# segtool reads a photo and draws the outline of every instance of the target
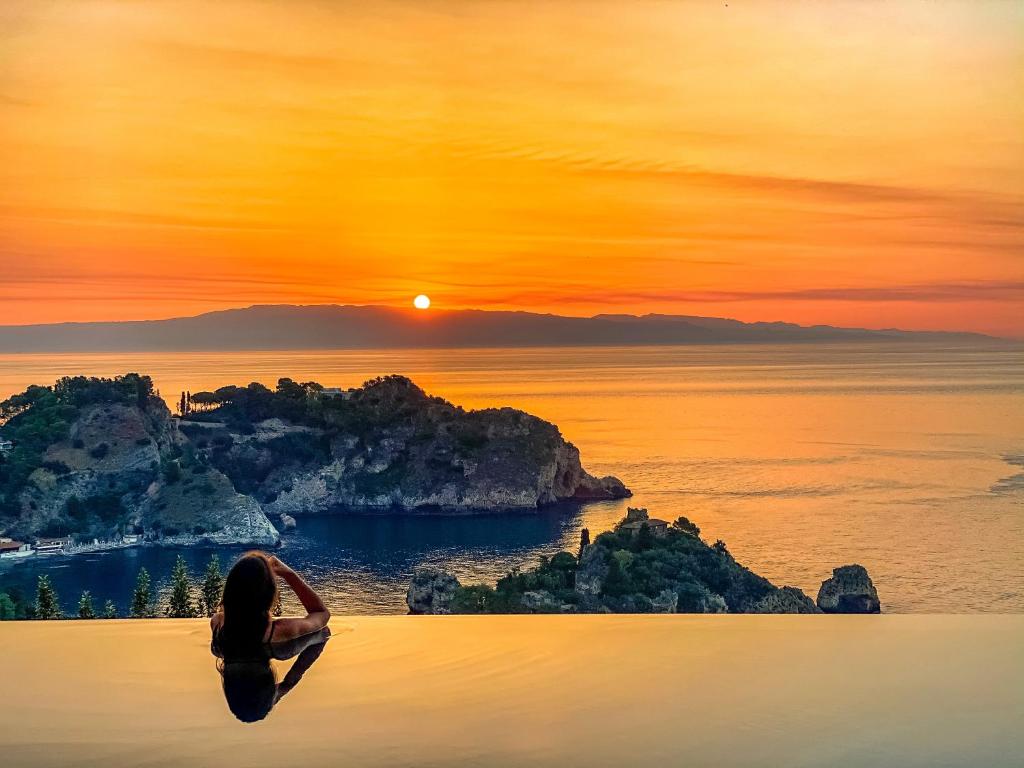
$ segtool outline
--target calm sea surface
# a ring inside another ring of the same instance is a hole
[[[492,350],[0,356],[0,397],[66,374],[111,375],[131,370],[150,374],[168,401],[184,389],[195,391],[257,380],[272,386],[280,376],[350,387],[379,374],[405,373],[430,392],[468,407],[515,406],[551,420],[580,448],[586,468],[597,474],[617,474],[635,491],[629,505],[647,506],[654,516],[671,519],[683,513],[700,525],[706,540],[724,539],[737,559],[776,583],[798,586],[812,595],[834,566],[857,561],[870,569],[887,612],[1021,612],[1024,608],[1024,347],[1003,345],[965,346],[862,344],[833,346],[811,345]],[[338,613],[402,613],[408,576],[418,563],[440,563],[466,580],[493,581],[508,570],[564,548],[576,549],[581,527],[600,533],[625,513],[625,501],[530,514],[478,517],[304,517],[279,554],[311,579]],[[125,610],[139,565],[166,582],[176,551],[138,549],[88,556],[41,558],[0,566],[0,587],[31,590],[38,572],[48,571],[70,612],[80,590],[89,588],[100,603],[111,597]],[[185,555],[197,572],[211,553],[190,549]],[[234,550],[221,550],[221,561],[231,560]]]

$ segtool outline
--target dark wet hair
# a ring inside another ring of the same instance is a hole
[[[278,687],[275,673],[268,657],[265,661],[222,662],[218,665],[222,678],[223,691],[228,707],[238,720],[247,723],[257,722],[265,718],[276,704]]]
[[[226,577],[221,606],[224,616],[224,621],[216,642],[227,662],[233,659],[258,658],[265,634],[271,619],[270,614],[278,599],[278,586],[266,554],[257,550],[244,554],[234,565]]]

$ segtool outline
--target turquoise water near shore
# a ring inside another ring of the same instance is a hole
[[[107,375],[133,370],[150,374],[169,401],[185,388],[194,391],[256,380],[272,385],[280,375],[345,387],[386,372],[407,374],[428,390],[467,407],[514,406],[550,419],[579,447],[588,470],[620,476],[637,494],[627,504],[645,506],[657,517],[687,516],[699,523],[706,539],[724,538],[735,558],[779,584],[792,584],[812,594],[834,566],[855,561],[869,567],[887,612],[1021,612],[1024,607],[1024,352],[1020,345],[847,344],[488,350],[301,351],[233,354],[0,356],[0,396],[71,373]],[[467,580],[489,581],[562,548],[575,549],[582,526],[599,533],[623,515],[627,501],[547,510],[538,514],[436,519],[409,517],[303,518],[280,554],[305,570],[340,614],[404,612],[403,594],[411,569],[420,562],[441,563]],[[165,579],[176,552],[152,548],[0,564],[0,585],[30,589],[38,572],[50,572],[70,611],[81,588],[126,606],[139,564]],[[210,553],[196,550],[185,553],[196,571]]]

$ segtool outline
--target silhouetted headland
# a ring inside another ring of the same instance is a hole
[[[318,305],[260,305],[171,319],[147,321],[68,323],[0,327],[0,353],[55,352],[246,350],[586,346],[873,341],[881,340],[904,341],[926,340],[961,341],[991,339],[980,334],[843,328],[824,325],[804,326],[781,322],[741,322],[736,320],[680,315],[649,315],[603,314],[590,317],[573,317],[517,311],[450,310],[431,309],[427,313],[384,306]]]

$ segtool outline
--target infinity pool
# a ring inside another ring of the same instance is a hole
[[[370,766],[1019,766],[1024,749],[1024,616],[667,616],[338,617],[332,621],[332,636],[318,655],[273,664],[278,680],[293,686],[261,722],[242,724],[228,709],[203,620],[25,622],[0,625],[0,646],[6,654],[0,732],[4,766],[211,766],[347,765]]]

